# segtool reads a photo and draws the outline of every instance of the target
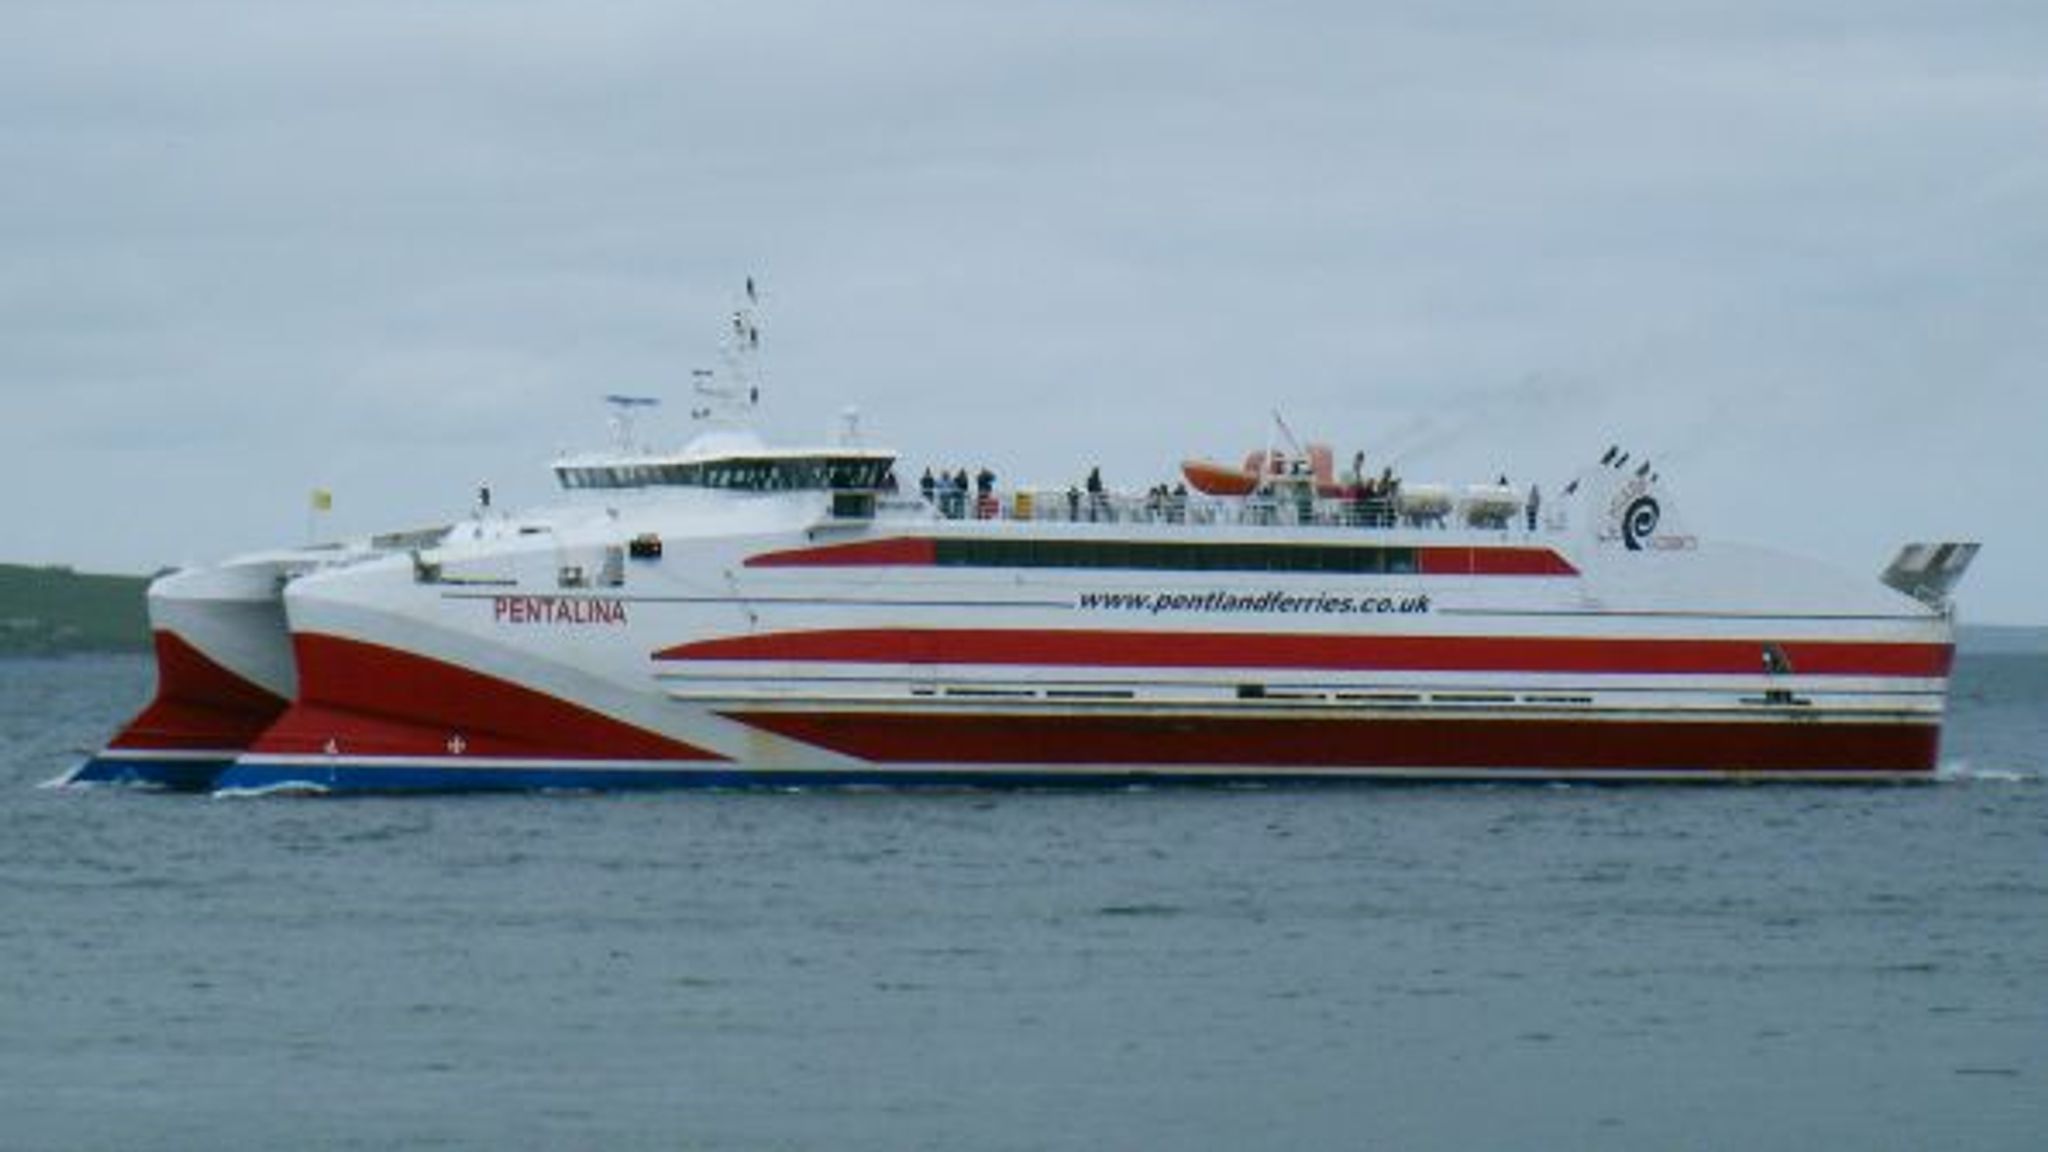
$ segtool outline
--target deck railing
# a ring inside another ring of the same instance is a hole
[[[931,500],[905,495],[884,501],[884,510],[913,511],[931,508],[941,519],[1123,524],[1172,524],[1267,527],[1317,526],[1362,529],[1470,529],[1528,533],[1561,531],[1568,525],[1562,508],[1542,503],[1533,517],[1525,499],[1508,504],[1497,498],[1481,501],[1451,495],[1426,503],[1403,504],[1395,499],[1276,495],[1223,498],[1191,493],[1076,492],[1065,489],[1027,489],[996,490],[986,495],[940,490]]]

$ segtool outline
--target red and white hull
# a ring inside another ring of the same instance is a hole
[[[844,783],[1134,783],[1158,780],[1495,779],[1915,779],[1934,773],[1953,643],[1948,614],[1890,589],[1775,553],[1682,540],[1674,548],[1624,548],[1592,531],[1186,525],[1182,523],[945,522],[914,512],[843,524],[816,493],[740,499],[651,499],[590,523],[507,534],[493,546],[387,558],[297,580],[285,596],[301,688],[296,701],[219,780],[221,788],[422,789]],[[665,544],[592,587],[580,575],[633,539]]]

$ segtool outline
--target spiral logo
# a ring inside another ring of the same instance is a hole
[[[1623,538],[1627,550],[1643,550],[1646,541],[1656,532],[1661,516],[1661,510],[1657,502],[1652,498],[1646,496],[1637,499],[1628,506],[1623,518]]]

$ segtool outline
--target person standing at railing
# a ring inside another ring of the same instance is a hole
[[[941,497],[945,516],[950,519],[962,519],[965,503],[965,494],[964,471],[958,472],[942,470],[940,475],[941,483]]]
[[[992,470],[984,466],[975,475],[975,489],[976,493],[975,514],[977,519],[992,519],[996,517],[998,502],[994,494],[996,478]]]
[[[1536,530],[1541,499],[1540,489],[1538,485],[1532,484],[1527,498],[1526,509],[1526,521],[1528,531],[1532,533]]]
[[[1089,519],[1093,521],[1102,518],[1105,503],[1104,488],[1099,466],[1092,467],[1085,482],[1087,492],[1089,496]]]

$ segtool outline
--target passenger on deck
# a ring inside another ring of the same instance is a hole
[[[1528,531],[1533,533],[1536,529],[1541,501],[1540,487],[1532,483],[1526,502],[1526,519]]]
[[[1092,467],[1084,483],[1089,497],[1089,517],[1091,521],[1102,518],[1105,508],[1104,487],[1099,467]]]
[[[984,466],[975,475],[975,513],[977,519],[994,519],[1000,505],[994,494],[996,477],[992,470]]]
[[[920,492],[925,501],[936,506],[937,488],[937,482],[931,470],[928,466],[920,477],[919,486]]]

